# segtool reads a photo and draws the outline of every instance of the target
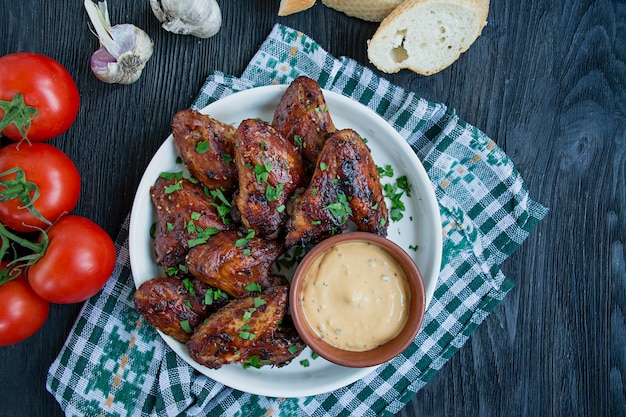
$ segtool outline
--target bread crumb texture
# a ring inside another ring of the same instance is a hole
[[[368,59],[380,70],[387,73],[394,73],[406,68],[422,75],[431,75],[444,69],[457,60],[461,53],[465,52],[477,38],[486,24],[489,4],[489,0],[406,0],[386,17],[368,43]]]
[[[404,0],[322,0],[322,3],[326,6],[342,12],[349,16],[358,18],[367,21],[376,22],[380,22],[396,8]]]

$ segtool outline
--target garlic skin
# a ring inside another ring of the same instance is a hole
[[[144,31],[131,24],[119,24],[111,27],[106,0],[100,1],[97,5],[91,0],[84,0],[84,5],[102,46],[92,54],[90,62],[90,66],[95,76],[100,80],[107,83],[130,84],[138,80],[146,64],[153,52],[153,42]]]
[[[162,28],[173,33],[185,35],[192,35],[199,38],[208,38],[216,34],[221,28],[222,17],[220,8],[216,0],[150,0],[150,5],[154,14],[159,21],[163,23]]]

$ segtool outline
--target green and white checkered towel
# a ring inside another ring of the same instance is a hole
[[[177,356],[149,325],[144,325],[132,302],[134,287],[129,264],[127,219],[117,239],[118,259],[113,275],[101,293],[86,302],[61,352],[49,369],[47,387],[69,416],[203,416],[210,415],[275,416],[309,415],[316,416],[375,416],[396,414],[467,340],[474,329],[493,311],[513,285],[501,272],[500,265],[518,247],[548,211],[530,198],[522,178],[502,150],[482,132],[460,119],[443,105],[429,102],[408,91],[393,85],[351,59],[333,57],[303,33],[277,24],[239,79],[219,72],[209,76],[193,106],[199,108],[234,92],[260,85],[288,83],[300,74],[317,80],[322,87],[345,95],[368,106],[387,120],[409,143],[423,163],[435,189],[441,212],[443,236],[443,258],[440,275],[433,299],[428,307],[422,328],[414,343],[401,355],[353,384],[329,393],[303,398],[272,398],[253,395],[226,387],[199,373]]]

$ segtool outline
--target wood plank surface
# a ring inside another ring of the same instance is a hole
[[[463,119],[481,129],[505,150],[524,178],[533,197],[551,210],[522,246],[504,264],[503,271],[517,285],[460,350],[397,416],[626,416],[626,213],[626,3],[622,0],[573,1],[557,0],[520,1],[502,0],[491,2],[487,26],[474,45],[452,66],[427,78],[404,70],[384,77],[432,101],[445,103]],[[208,41],[170,34],[160,28],[146,1],[109,0],[112,23],[133,23],[147,31],[155,43],[155,53],[139,83],[127,86],[108,85],[96,80],[89,70],[89,56],[98,47],[80,1],[4,0],[0,2],[0,55],[20,51],[44,53],[60,61],[74,77],[81,93],[81,111],[70,131],[50,142],[65,151],[76,163],[84,181],[76,213],[93,219],[115,237],[131,206],[142,172],[168,133],[172,114],[190,105],[207,75],[214,69],[239,76],[275,23],[282,23],[304,32],[335,56],[347,55],[367,66],[366,43],[378,25],[349,17],[319,4],[305,12],[286,17],[276,16],[279,0],[219,0],[224,19],[221,31]],[[46,371],[65,341],[81,305],[54,305],[43,329],[23,343],[0,348],[0,416],[60,416],[64,413],[45,388]]]

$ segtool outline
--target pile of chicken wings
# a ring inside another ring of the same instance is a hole
[[[256,119],[244,119],[238,127],[223,123],[197,111],[188,109],[177,112],[172,121],[174,145],[189,174],[163,172],[151,189],[151,196],[158,218],[154,233],[157,262],[168,275],[143,282],[134,295],[134,304],[145,320],[164,333],[185,344],[192,359],[209,368],[216,369],[226,364],[240,363],[257,367],[266,365],[283,366],[291,362],[305,347],[288,315],[288,279],[272,272],[273,263],[290,249],[298,246],[308,248],[326,238],[342,232],[352,223],[359,230],[386,236],[388,216],[377,167],[364,140],[352,129],[336,129],[321,89],[316,81],[307,77],[297,77],[288,87],[277,106],[271,123]]]

